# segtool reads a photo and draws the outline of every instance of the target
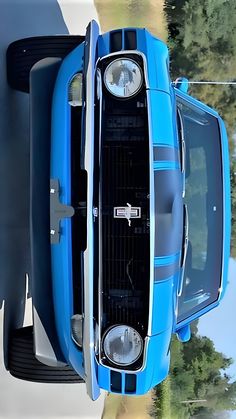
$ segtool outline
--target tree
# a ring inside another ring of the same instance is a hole
[[[161,414],[161,407],[164,403],[162,398],[168,398],[171,402],[171,417],[181,418],[200,417],[214,418],[215,412],[222,412],[236,409],[236,382],[231,382],[231,377],[225,372],[232,362],[232,358],[227,358],[223,354],[216,351],[213,343],[209,338],[198,335],[197,325],[194,324],[192,330],[192,339],[187,343],[183,344],[174,337],[171,347],[171,360],[169,386],[161,384],[155,388],[157,400],[156,406],[158,406],[159,416],[164,418]]]
[[[167,17],[169,33],[168,41],[171,52],[171,66],[172,80],[181,75],[185,75],[191,80],[213,80],[224,81],[235,80],[236,70],[236,4],[235,0],[200,0],[197,2],[194,0],[182,0],[177,2],[174,0],[169,0],[166,4],[165,10]],[[231,86],[227,85],[221,86],[203,85],[205,86],[193,85],[190,88],[190,93],[210,106],[217,109],[225,121],[228,135],[231,154],[232,207],[232,238],[231,253],[233,257],[236,257],[236,184],[235,177],[232,173],[236,173],[235,159],[236,107],[236,86]]]

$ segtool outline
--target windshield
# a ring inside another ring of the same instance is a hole
[[[189,223],[189,238],[184,275],[182,293],[178,300],[178,322],[182,321],[217,300],[221,280],[222,236],[222,210],[223,212],[220,134],[217,118],[177,96],[177,105],[182,118],[184,139],[186,148],[185,181],[185,195],[184,202],[187,206]]]

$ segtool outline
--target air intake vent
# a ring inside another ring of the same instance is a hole
[[[111,32],[110,37],[110,52],[114,52],[119,51],[122,49],[122,31],[118,31],[114,32]]]
[[[87,232],[86,206],[87,192],[87,173],[85,170],[81,170],[79,162],[81,158],[81,137],[80,133],[81,131],[82,109],[79,107],[71,107],[71,184],[71,203],[75,210],[75,215],[71,218],[72,232],[72,248],[73,284],[74,305],[73,314],[82,314],[82,251],[86,248]]]
[[[126,374],[125,377],[125,393],[135,393],[136,391],[136,375],[134,374]]]
[[[121,373],[115,371],[111,371],[111,390],[112,392],[121,393],[122,387],[122,377]]]
[[[135,30],[126,30],[125,33],[125,49],[128,50],[133,50],[137,49],[137,45],[136,32]]]

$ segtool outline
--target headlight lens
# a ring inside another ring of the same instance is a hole
[[[74,75],[70,82],[69,87],[69,94],[68,101],[70,105],[74,107],[81,106],[82,106],[82,80],[83,78],[82,73],[78,73]]]
[[[105,71],[104,76],[104,82],[109,92],[115,96],[122,98],[127,98],[132,96],[137,93],[140,89],[142,85],[142,73],[141,69],[138,64],[134,61],[130,59],[116,59],[108,65]]]
[[[83,320],[82,315],[76,314],[71,317],[71,327],[72,337],[76,344],[80,347],[82,347],[83,337]]]
[[[122,366],[126,366],[132,364],[140,357],[143,347],[143,343],[142,339],[140,335],[136,330],[129,326],[124,325],[120,325],[114,327],[108,331],[104,338],[103,347],[106,357],[113,363]]]

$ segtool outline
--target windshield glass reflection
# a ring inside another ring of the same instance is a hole
[[[185,196],[184,201],[188,208],[189,220],[189,240],[184,275],[183,290],[178,305],[178,322],[183,320],[217,300],[220,285],[221,271],[222,222],[222,190],[221,157],[219,125],[216,118],[192,104],[178,97],[177,102],[183,121],[184,135],[186,146]]]

